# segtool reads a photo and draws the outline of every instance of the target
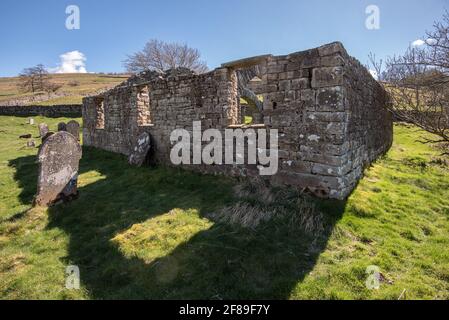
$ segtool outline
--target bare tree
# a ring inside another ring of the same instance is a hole
[[[371,67],[375,69],[379,81],[390,94],[391,98],[390,110],[396,118],[412,123],[425,130],[436,135],[437,139],[427,139],[422,142],[449,142],[449,15],[446,11],[442,22],[435,22],[433,31],[427,33],[427,39],[421,47],[411,47],[402,55],[391,57],[384,62],[376,59],[375,55],[371,54],[369,56]]]
[[[49,85],[49,75],[47,71],[43,65],[40,64],[34,67],[24,69],[19,76],[19,83],[18,85],[21,90],[27,92],[33,92],[33,93],[41,91],[45,91]]]
[[[30,91],[34,93],[37,89],[37,84],[36,75],[34,71],[34,68],[25,68],[19,75],[19,81],[18,86],[21,91],[28,92]]]
[[[381,59],[378,60],[375,54],[371,52],[370,51],[369,57],[368,55],[369,61],[366,67],[368,69],[374,71],[377,78],[376,80],[383,81],[384,73],[383,75],[384,69],[384,61]]]
[[[205,73],[208,69],[206,63],[201,60],[200,52],[196,49],[189,47],[185,44],[173,43],[168,43],[154,39],[147,42],[143,50],[127,56],[129,57],[123,62],[124,66],[129,73],[136,73],[148,70],[153,70],[161,72],[170,69],[180,67],[188,68],[198,73]]]
[[[426,43],[429,49],[429,53],[427,57],[427,63],[436,67],[441,68],[446,71],[446,75],[448,75],[449,65],[449,13],[447,10],[441,22],[435,22],[433,31],[427,31],[427,38]]]

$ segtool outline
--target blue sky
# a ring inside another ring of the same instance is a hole
[[[284,54],[314,47],[337,40],[344,44],[349,53],[365,63],[370,50],[381,57],[403,52],[411,42],[422,37],[425,30],[431,28],[433,21],[441,18],[445,9],[449,9],[449,0],[317,0],[313,1],[289,0],[167,0],[162,1],[74,0],[42,0],[38,1],[0,0],[0,76],[14,76],[24,68],[41,63],[50,68],[56,68],[60,62],[60,55],[75,50],[83,53],[86,57],[85,66],[88,72],[123,72],[122,62],[128,54],[140,50],[148,39],[155,38],[167,41],[187,42],[191,46],[199,49],[211,69],[227,61],[265,53]],[[68,5],[78,5],[81,13],[81,30],[66,30],[65,25],[66,15],[65,10]],[[365,8],[372,4],[380,8],[380,30],[365,29]]]

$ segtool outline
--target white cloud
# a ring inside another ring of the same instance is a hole
[[[425,40],[418,39],[411,43],[413,47],[418,47],[424,45],[424,44],[433,45],[437,43],[437,40],[435,39],[430,38]]]
[[[412,46],[414,47],[418,47],[424,45],[425,43],[426,42],[420,39],[415,40],[413,43],[412,41]]]
[[[369,70],[369,71],[371,75],[372,75],[374,79],[378,80],[378,75],[376,71],[372,69]]]
[[[60,55],[60,62],[58,67],[50,69],[50,72],[55,73],[87,73],[85,62],[87,59],[83,53],[79,51],[75,50],[76,51],[71,51]]]

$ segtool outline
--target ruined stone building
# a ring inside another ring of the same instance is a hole
[[[290,185],[323,197],[342,199],[348,196],[362,176],[364,168],[389,149],[392,143],[392,117],[385,108],[388,98],[387,94],[363,66],[355,59],[349,56],[341,43],[332,43],[318,48],[281,56],[264,55],[223,64],[220,68],[198,75],[186,69],[176,69],[161,73],[149,71],[134,76],[119,86],[99,95],[83,98],[83,144],[127,155],[131,152],[138,135],[147,131],[151,137],[151,161],[170,165],[170,133],[177,128],[183,128],[191,131],[193,121],[201,121],[202,129],[213,128],[221,129],[244,127],[277,129],[279,133],[279,169],[276,175],[269,177],[272,182]],[[222,173],[234,176],[258,176],[256,165],[189,165],[194,170],[209,173]],[[240,101],[241,96],[257,107],[252,123],[245,126]]]

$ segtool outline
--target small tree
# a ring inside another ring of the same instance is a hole
[[[20,90],[26,92],[30,92],[30,91],[34,93],[37,89],[36,76],[34,72],[33,68],[26,68],[20,73],[18,86]]]
[[[40,64],[34,67],[24,69],[19,76],[19,83],[18,85],[21,90],[25,92],[30,92],[30,91],[34,93],[40,91],[45,91],[49,85],[49,75],[47,71],[43,65]]]
[[[188,68],[198,73],[205,73],[208,69],[206,63],[201,60],[201,56],[199,50],[189,47],[185,44],[173,43],[168,43],[154,39],[147,42],[143,50],[127,56],[129,57],[123,62],[124,66],[129,73],[136,73],[148,70],[153,70],[161,72],[170,69],[180,67]]]
[[[376,59],[375,55],[370,54],[370,64],[375,70],[379,81],[390,94],[391,98],[391,104],[389,108],[396,118],[412,123],[425,130],[436,135],[439,139],[427,140],[422,142],[449,142],[449,15],[447,11],[442,22],[435,23],[433,31],[427,33],[427,39],[421,47],[411,47],[402,55],[389,58],[385,62]]]

